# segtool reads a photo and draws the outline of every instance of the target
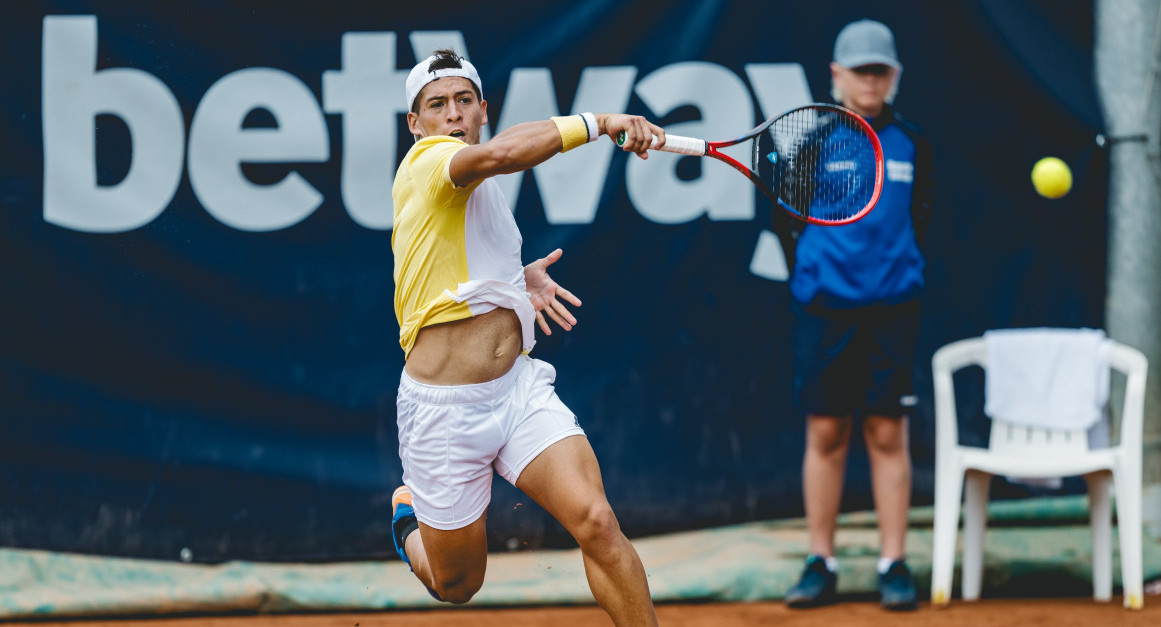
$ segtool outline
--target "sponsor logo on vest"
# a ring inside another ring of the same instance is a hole
[[[904,162],[888,159],[886,161],[886,177],[888,181],[906,183],[912,183],[914,174],[914,165],[910,162]]]

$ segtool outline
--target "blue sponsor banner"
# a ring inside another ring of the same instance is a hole
[[[481,71],[491,135],[521,121],[590,110],[641,113],[682,135],[728,139],[792,105],[828,100],[831,45],[843,23],[868,16],[893,26],[904,67],[897,106],[927,130],[936,150],[938,192],[929,239],[928,293],[916,373],[920,405],[911,427],[917,503],[931,502],[933,441],[928,365],[931,351],[948,341],[1004,326],[1103,326],[1107,157],[1093,141],[1103,126],[1092,77],[1092,4],[955,0],[941,3],[827,3],[825,10],[790,3],[554,1],[531,4],[447,3],[439,7],[361,2],[24,2],[0,7],[4,74],[0,241],[5,297],[0,353],[0,545],[93,553],[204,561],[231,559],[346,559],[390,556],[390,493],[400,482],[394,402],[402,358],[392,303],[390,181],[408,145],[402,79],[417,59],[444,45],[466,54]],[[533,354],[556,365],[558,395],[576,412],[600,459],[609,497],[630,536],[799,515],[803,424],[791,399],[789,301],[782,250],[769,232],[769,209],[742,176],[720,163],[660,154],[642,162],[604,141],[499,180],[524,235],[526,262],[563,247],[552,276],[584,300],[576,330],[541,337]],[[488,517],[493,547],[569,546],[569,537],[547,514],[499,479]],[[1027,177],[1034,161],[1056,155],[1072,165],[1076,187],[1061,201],[1037,197]],[[855,446],[843,507],[871,506],[865,457]],[[968,439],[986,433],[979,391],[962,395]]]

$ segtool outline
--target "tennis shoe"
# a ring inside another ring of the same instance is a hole
[[[412,506],[411,490],[404,484],[395,490],[392,497],[393,518],[392,523],[392,536],[397,554],[409,567],[411,563],[405,551],[405,542],[407,535],[418,528],[418,522]]]
[[[823,557],[812,555],[807,558],[805,567],[798,582],[785,594],[784,602],[791,608],[807,608],[816,607],[833,603],[837,600],[837,574],[829,570]]]
[[[879,575],[879,588],[881,596],[881,605],[884,609],[896,611],[907,611],[917,609],[917,597],[914,579],[910,570],[904,560],[895,560],[890,566],[886,572]]]

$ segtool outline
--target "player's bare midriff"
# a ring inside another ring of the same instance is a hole
[[[515,312],[509,309],[498,308],[490,312],[462,320],[422,328],[404,366],[407,375],[415,381],[433,385],[460,385],[482,383],[499,378],[508,372],[521,352],[522,338],[520,321]]]

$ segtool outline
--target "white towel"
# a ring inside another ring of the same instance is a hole
[[[984,333],[987,347],[987,373],[985,383],[985,413],[994,420],[1035,427],[1068,430],[1082,430],[1091,428],[1101,419],[1109,394],[1108,344],[1103,330],[1082,329],[1031,328],[994,330]]]

